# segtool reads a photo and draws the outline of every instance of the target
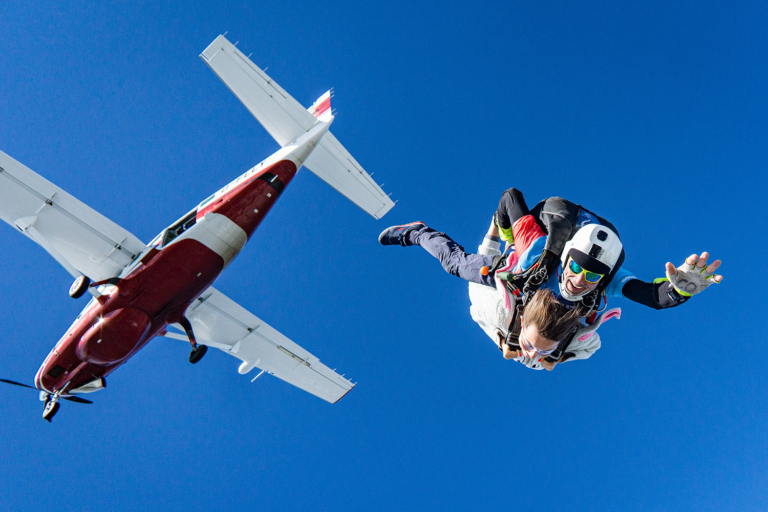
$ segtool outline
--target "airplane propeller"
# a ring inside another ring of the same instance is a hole
[[[61,397],[62,399],[77,403],[86,404],[92,404],[92,401],[75,396],[68,397]],[[25,384],[10,380],[4,379],[0,379],[0,382],[27,388],[37,391],[37,388]]]

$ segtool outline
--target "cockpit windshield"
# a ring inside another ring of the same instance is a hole
[[[161,247],[164,247],[196,223],[196,218],[197,208],[196,208],[170,226],[153,241],[153,246],[159,238],[162,238]]]

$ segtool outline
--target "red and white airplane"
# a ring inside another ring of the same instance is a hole
[[[59,399],[91,403],[77,396],[103,389],[106,377],[156,336],[187,340],[191,345],[190,363],[197,363],[210,345],[241,360],[240,375],[258,368],[334,404],[354,386],[309,353],[210,285],[237,255],[303,165],[375,218],[383,216],[395,204],[328,130],[333,118],[328,91],[307,110],[221,35],[202,53],[201,57],[283,148],[210,196],[145,245],[137,237],[0,151],[0,218],[40,245],[75,278],[69,295],[78,298],[88,291],[94,296],[41,365],[34,382],[45,405],[43,416],[49,422],[59,408]]]

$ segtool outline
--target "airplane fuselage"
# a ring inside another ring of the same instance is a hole
[[[189,305],[209,287],[240,251],[293,178],[311,149],[300,153],[282,150],[244,174],[202,203],[194,210],[161,233],[121,275],[118,284],[100,287],[103,294],[90,302],[50,353],[37,373],[35,380],[36,387],[47,393],[65,396],[83,386],[106,376],[123,364],[155,336],[165,334],[168,325],[179,322]]]
[[[145,245],[138,237],[0,150],[0,219],[41,247],[75,279],[68,293],[75,299],[90,291],[93,297],[46,358],[34,379],[44,405],[43,418],[49,422],[59,408],[59,398],[81,403],[93,403],[77,396],[104,388],[105,377],[127,361],[157,335],[190,341],[189,363],[196,364],[213,347],[241,361],[238,372],[243,375],[256,368],[334,404],[355,385],[322,363],[319,359],[211,285],[240,252],[302,165],[374,218],[379,219],[395,204],[334,135],[328,131],[334,118],[330,103],[332,92],[328,90],[306,109],[222,35],[214,40],[200,56],[282,148],[208,198]],[[30,387],[20,382],[0,379],[4,383]]]

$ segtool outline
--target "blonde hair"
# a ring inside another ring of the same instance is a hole
[[[581,318],[576,308],[569,310],[556,299],[552,291],[548,289],[539,289],[523,310],[527,325],[535,325],[542,337],[555,341],[561,341],[578,327]]]

